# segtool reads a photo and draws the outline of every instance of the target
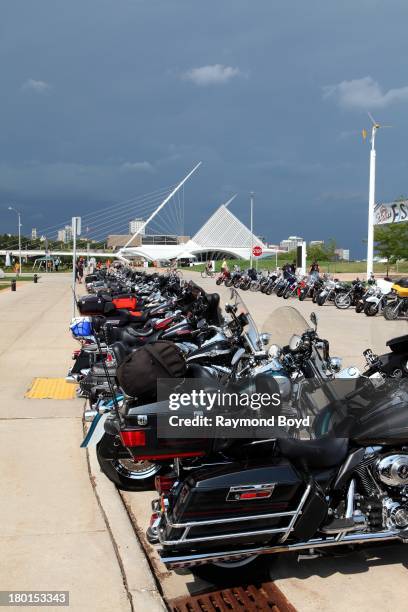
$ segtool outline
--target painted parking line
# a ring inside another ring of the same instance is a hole
[[[77,386],[66,382],[65,378],[35,378],[30,388],[25,395],[26,398],[33,399],[45,399],[64,400],[76,398],[76,390]]]

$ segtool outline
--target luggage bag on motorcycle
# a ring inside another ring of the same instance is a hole
[[[98,314],[107,315],[111,314],[116,311],[116,307],[112,300],[110,296],[104,295],[88,295],[80,298],[77,302],[78,309],[81,315],[100,315]]]
[[[168,556],[169,549],[178,550],[200,544],[200,549],[220,548],[222,546],[262,545],[270,542],[273,537],[279,538],[291,530],[291,521],[301,510],[302,498],[306,489],[306,484],[288,460],[277,457],[264,464],[243,467],[242,463],[200,468],[178,486],[183,489],[171,498],[168,511],[169,520],[162,523],[161,540],[165,550],[164,556]],[[318,521],[322,520],[319,512]]]
[[[140,348],[127,356],[117,370],[117,376],[119,383],[125,394],[131,397],[138,397],[142,396],[155,397],[157,385],[157,379],[179,378],[184,376],[186,371],[186,362],[180,350],[174,343],[167,341],[158,341]]]
[[[121,295],[113,298],[112,301],[115,304],[116,308],[120,309],[135,310],[136,308],[137,302],[137,298],[135,297],[130,294]]]

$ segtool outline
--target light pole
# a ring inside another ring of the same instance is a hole
[[[254,192],[250,192],[250,220],[251,240],[250,263],[250,267],[252,270],[253,262],[253,212],[254,196]]]
[[[374,246],[374,220],[375,198],[376,174],[376,156],[375,141],[377,130],[382,127],[382,128],[386,127],[387,128],[392,126],[383,126],[376,122],[370,113],[367,113],[372,123],[371,136],[370,163],[369,185],[368,218],[367,254],[367,281],[373,272]]]
[[[20,275],[22,271],[22,267],[21,246],[21,213],[13,207],[9,205],[8,209],[11,211],[17,212],[16,213],[18,217],[18,231],[19,251],[19,269]]]

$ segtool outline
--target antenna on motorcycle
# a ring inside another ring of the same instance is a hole
[[[315,312],[312,312],[310,316],[310,319],[312,323],[315,327],[315,331],[317,330],[318,322],[318,318]]]

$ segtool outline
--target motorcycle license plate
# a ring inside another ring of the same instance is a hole
[[[108,412],[104,413],[99,413],[95,416],[87,433],[85,437],[80,446],[82,448],[87,448],[91,446],[95,446],[102,438],[104,434],[104,423],[109,413]]]

